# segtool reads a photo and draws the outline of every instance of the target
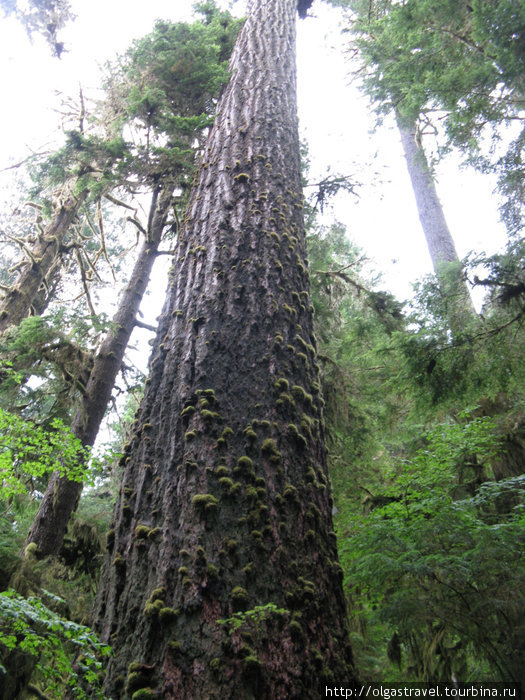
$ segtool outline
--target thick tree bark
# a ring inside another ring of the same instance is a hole
[[[417,128],[415,124],[408,125],[396,114],[398,128],[417,206],[420,220],[435,273],[441,283],[449,288],[451,281],[453,286],[451,300],[450,321],[452,330],[461,330],[467,318],[475,316],[475,311],[468,288],[461,275],[460,262],[451,233],[450,233],[423,148],[419,141]],[[448,263],[453,263],[454,271]],[[456,279],[446,279],[451,276]]]
[[[108,696],[125,698],[141,689],[140,697],[187,698],[318,698],[328,683],[354,683],[351,656],[346,634],[346,611],[331,515],[330,487],[328,481],[304,235],[295,88],[295,18],[298,0],[253,0],[233,55],[231,81],[222,97],[198,173],[175,257],[168,296],[159,325],[144,399],[124,461],[125,469],[96,605],[96,628],[114,647],[105,685]],[[267,605],[256,623],[248,617],[231,633],[217,620]],[[269,603],[287,612],[270,612]]]
[[[133,271],[113,320],[111,329],[107,334],[96,356],[81,404],[77,410],[70,429],[84,446],[92,446],[96,438],[135,323],[138,310],[149,281],[152,267],[156,257],[172,198],[172,191],[169,187],[161,192],[156,191],[153,196],[150,219],[146,239],[136,261]],[[71,515],[76,508],[83,486],[81,482],[70,480],[56,473],[51,477],[25,545],[32,542],[36,544],[40,556],[59,553]]]
[[[82,202],[86,199],[87,191],[75,196],[71,191],[64,200],[50,222],[38,238],[31,252],[31,258],[23,268],[16,282],[6,293],[0,304],[0,334],[10,327],[18,325],[28,315],[42,285],[53,267],[65,238],[71,226],[77,215]]]

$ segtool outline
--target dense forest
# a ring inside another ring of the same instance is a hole
[[[325,0],[341,10],[341,30],[346,38],[349,72],[371,102],[370,125],[394,117],[434,271],[418,282],[409,301],[401,301],[366,272],[365,257],[343,223],[326,225],[322,210],[339,191],[354,192],[360,176],[330,175],[314,185],[309,178],[309,147],[298,138],[295,59],[296,24],[324,11],[322,0],[251,0],[243,20],[205,0],[196,3],[194,22],[161,22],[107,65],[96,97],[82,90],[62,100],[62,143],[19,164],[12,208],[0,214],[0,697],[6,700],[21,698],[321,698],[332,687],[358,688],[367,683],[523,683],[525,679],[525,361],[525,245],[522,237],[525,197],[525,3],[521,0]],[[506,250],[459,257],[433,175],[438,161],[452,152],[496,180],[501,217],[509,234]],[[47,41],[57,61],[64,50],[60,30],[75,19],[67,0],[0,1],[1,10]],[[156,327],[141,320],[140,305],[163,264],[167,272],[167,294]],[[133,344],[150,357],[146,374],[135,366],[129,352]],[[482,308],[471,300],[474,289],[483,292]]]

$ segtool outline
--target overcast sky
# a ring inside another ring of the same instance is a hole
[[[363,183],[358,200],[349,196],[339,197],[329,216],[346,224],[349,236],[372,258],[372,266],[383,273],[383,286],[404,299],[410,294],[410,282],[432,270],[421,229],[397,133],[393,124],[388,124],[372,134],[374,122],[365,100],[348,78],[351,68],[344,57],[344,42],[338,29],[339,11],[315,0],[311,18],[299,22],[298,64],[299,114],[302,136],[308,140],[314,180],[327,173],[327,169],[353,175],[355,181]],[[52,140],[56,124],[56,115],[51,108],[58,103],[54,91],[76,95],[80,81],[86,94],[97,87],[98,65],[126,49],[132,39],[143,35],[151,29],[156,18],[179,20],[190,19],[192,0],[151,0],[135,3],[124,0],[72,0],[77,18],[64,33],[67,51],[59,61],[50,57],[47,45],[37,38],[31,44],[15,21],[0,21],[0,89],[4,98],[0,118],[0,169],[26,156],[30,150],[38,151]],[[498,221],[495,200],[491,193],[494,184],[487,177],[459,170],[452,158],[438,172],[438,189],[460,257],[472,250],[494,252],[504,244],[505,233]],[[0,175],[0,187],[5,186],[7,175]]]

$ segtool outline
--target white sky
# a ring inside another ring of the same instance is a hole
[[[375,118],[368,112],[366,102],[354,86],[350,86],[342,49],[344,45],[337,24],[339,12],[317,0],[313,4],[313,18],[299,22],[298,66],[299,86],[299,114],[302,133],[309,143],[313,179],[323,176],[327,169],[353,175],[356,181],[364,183],[358,200],[348,196],[338,198],[329,216],[346,224],[350,238],[363,248],[372,261],[373,268],[383,273],[383,287],[405,299],[410,293],[410,283],[432,269],[421,229],[397,133],[393,125],[370,134]],[[29,44],[22,28],[13,21],[0,20],[0,91],[4,98],[0,116],[0,169],[26,156],[30,149],[39,151],[52,137],[57,122],[51,107],[57,104],[54,90],[75,96],[80,81],[86,94],[97,86],[97,65],[125,50],[132,40],[150,31],[156,18],[181,20],[190,18],[193,0],[149,0],[143,3],[124,0],[72,0],[78,18],[63,33],[68,51],[60,61],[51,57],[48,46],[38,38]],[[492,183],[488,177],[461,170],[450,160],[438,172],[438,189],[460,257],[472,250],[494,252],[505,242],[504,230],[498,219]],[[0,187],[4,186],[7,174],[0,173]]]

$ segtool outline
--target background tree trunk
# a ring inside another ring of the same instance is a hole
[[[306,257],[296,109],[295,66],[295,18],[298,0],[253,1],[232,58],[232,78],[220,102],[181,232],[168,296],[161,318],[144,399],[124,461],[125,469],[96,605],[96,628],[116,651],[108,669],[105,691],[113,697],[129,697],[137,690],[167,698],[265,698],[318,697],[328,682],[352,684],[353,671],[346,631],[346,611],[331,515],[332,506],[327,470]],[[247,617],[232,633],[217,621],[258,606],[265,608],[257,622]],[[269,603],[288,612],[270,612]]]
[[[4,332],[8,327],[18,325],[31,311],[31,306],[48,274],[53,268],[63,242],[70,228],[78,213],[80,206],[87,196],[87,191],[75,196],[71,191],[65,199],[51,221],[39,236],[31,252],[31,258],[23,268],[16,282],[6,293],[0,305],[0,333]]]
[[[417,206],[419,217],[435,273],[442,286],[451,292],[451,310],[449,319],[452,330],[462,328],[466,319],[476,314],[468,288],[463,278],[460,262],[451,233],[448,227],[429,166],[419,137],[419,133],[415,122],[408,125],[396,114],[397,123]]]
[[[130,279],[121,299],[119,307],[113,319],[112,328],[107,334],[96,356],[82,402],[75,415],[71,427],[72,432],[79,438],[84,446],[92,446],[95,441],[111,395],[135,322],[137,313],[147,287],[172,200],[172,189],[168,187],[159,193],[158,189],[154,192],[147,236],[136,262]],[[25,544],[36,543],[40,556],[58,554],[72,513],[76,508],[83,486],[82,482],[72,481],[54,472],[50,480]]]

